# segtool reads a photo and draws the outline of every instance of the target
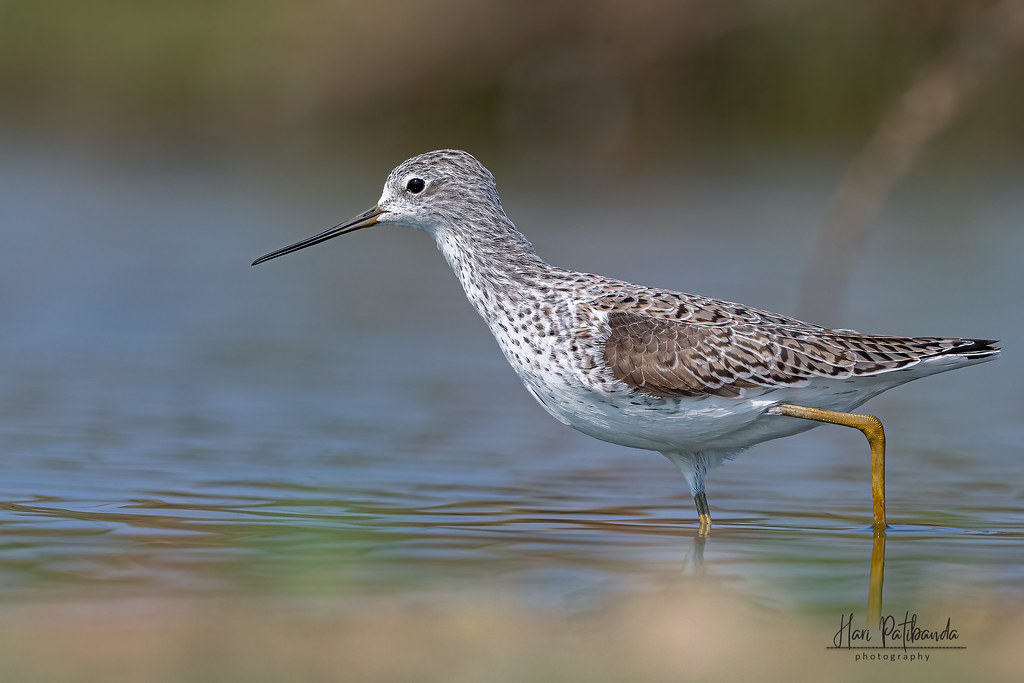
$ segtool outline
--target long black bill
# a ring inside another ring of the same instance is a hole
[[[372,226],[377,222],[378,218],[384,211],[375,205],[374,207],[356,216],[349,220],[319,234],[267,254],[255,260],[251,265],[254,266],[277,257],[315,245],[341,235]]]

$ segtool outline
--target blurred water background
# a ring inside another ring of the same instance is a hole
[[[1022,315],[1024,64],[1012,31],[976,46],[1000,4],[947,0],[940,2],[547,3],[534,7],[450,0],[440,3],[3,3],[0,30],[0,575],[0,671],[10,680],[119,680],[118,662],[133,661],[134,679],[195,680],[365,679],[549,680],[587,669],[595,680],[717,678],[738,674],[735,652],[754,652],[783,677],[825,671],[838,681],[877,676],[826,650],[842,613],[864,613],[872,548],[868,452],[860,433],[828,428],[754,448],[710,475],[708,492],[716,524],[709,539],[698,538],[684,479],[659,455],[596,442],[550,419],[524,391],[427,237],[398,229],[369,230],[252,270],[253,258],[328,227],[374,204],[388,170],[410,155],[445,145],[468,149],[496,174],[506,211],[546,259],[558,265],[798,314],[807,298],[808,259],[830,254],[823,230],[862,149],[921,78],[949,64],[974,63],[978,82],[945,91],[956,105],[928,136],[912,125],[885,150],[917,135],[907,167],[877,192],[882,209],[852,243],[854,265],[816,321],[868,331],[1001,338],[1006,352],[997,362],[923,380],[879,397],[867,405],[887,426],[889,518],[883,611],[961,624],[968,651],[935,653],[942,663],[906,676],[932,679],[982,667],[990,679],[1019,674],[1024,542]],[[814,664],[805,670],[778,656],[784,650]],[[46,642],[68,648],[66,658],[48,658]]]

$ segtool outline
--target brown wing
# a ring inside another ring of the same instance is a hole
[[[713,395],[735,397],[745,388],[760,387],[770,388],[798,384],[814,377],[840,378],[886,372],[914,365],[924,358],[949,354],[980,357],[992,353],[991,342],[979,340],[892,337],[826,329],[779,317],[756,324],[738,322],[726,313],[717,324],[698,323],[627,311],[613,311],[608,314],[609,335],[604,345],[604,358],[616,378],[641,392],[660,397]]]
[[[610,334],[605,344],[604,356],[615,377],[637,390],[657,396],[696,396],[703,395],[736,396],[745,388],[793,384],[814,375],[842,376],[852,374],[853,356],[839,348],[814,340],[787,340],[781,345],[776,335],[768,333],[759,326],[747,324],[711,325],[664,319],[648,315],[620,311],[609,313]]]

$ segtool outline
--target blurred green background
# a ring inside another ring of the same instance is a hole
[[[8,130],[85,137],[115,148],[158,143],[200,147],[281,146],[327,156],[379,153],[395,159],[434,147],[456,145],[484,154],[529,154],[579,163],[650,164],[676,159],[688,150],[720,145],[854,148],[872,133],[883,114],[925,67],[956,43],[961,31],[996,3],[980,0],[935,0],[836,2],[816,0],[701,2],[687,0],[499,2],[465,0],[360,2],[235,0],[161,2],[42,0],[35,2],[4,1],[0,7],[0,118]],[[1024,57],[1017,51],[1000,60],[945,142],[958,145],[1020,146],[1024,136]]]

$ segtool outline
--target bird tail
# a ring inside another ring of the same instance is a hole
[[[1001,349],[997,346],[998,340],[972,339],[944,339],[944,348],[930,354],[921,356],[918,367],[921,375],[929,375],[993,360],[999,356]]]
[[[899,370],[908,370],[918,377],[991,360],[997,357],[1000,351],[996,340],[931,337],[896,337],[881,335],[851,335],[841,334],[833,338],[838,344],[846,347],[855,357],[853,372],[857,375],[868,375],[885,374]]]
[[[957,344],[937,355],[942,356],[959,356],[971,360],[988,360],[993,359],[1000,354],[1001,350],[997,345],[1000,340],[970,339],[959,339]]]

